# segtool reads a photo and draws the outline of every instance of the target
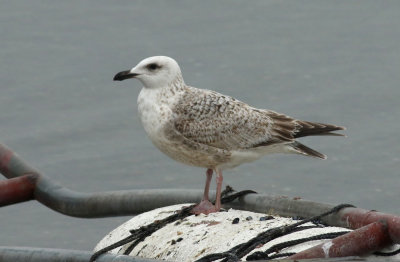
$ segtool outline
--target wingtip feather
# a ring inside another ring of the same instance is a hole
[[[321,159],[326,160],[327,158],[327,156],[326,155],[319,152],[308,147],[303,144],[300,143],[296,141],[290,144],[293,149],[298,153],[304,155]]]

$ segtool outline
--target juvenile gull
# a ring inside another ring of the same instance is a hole
[[[203,199],[193,210],[195,214],[216,212],[220,210],[221,188],[223,179],[222,170],[235,167],[243,163],[253,161],[264,155],[274,153],[292,153],[324,159],[327,157],[295,140],[300,137],[318,135],[328,135],[343,136],[332,131],[342,130],[346,128],[339,126],[298,120],[276,112],[264,109],[257,109],[231,97],[210,90],[200,89],[186,85],[183,79],[179,65],[174,59],[164,56],[155,56],[144,59],[140,63],[130,70],[120,72],[115,75],[114,81],[120,81],[131,78],[137,78],[142,82],[143,86],[138,98],[138,110],[142,123],[147,134],[156,147],[164,153],[175,160],[186,164],[206,168],[206,180]],[[215,171],[217,188],[215,207],[209,200],[208,194],[213,171]]]

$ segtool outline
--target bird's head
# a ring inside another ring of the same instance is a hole
[[[114,76],[114,81],[121,81],[126,79],[135,78],[141,81],[145,88],[154,88],[166,86],[175,81],[177,77],[181,77],[181,71],[179,66],[177,62],[173,59],[169,57],[163,56],[153,56],[143,60],[133,68],[130,70],[123,71],[118,73]]]

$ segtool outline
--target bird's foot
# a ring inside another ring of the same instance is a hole
[[[192,213],[197,215],[202,213],[207,215],[211,213],[217,212],[221,209],[215,206],[208,200],[203,200],[191,210],[191,214]]]

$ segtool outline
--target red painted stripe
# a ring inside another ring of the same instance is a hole
[[[34,199],[34,192],[36,184],[37,179],[38,175],[30,174],[19,177],[6,180],[0,180],[0,207],[30,200]]]

